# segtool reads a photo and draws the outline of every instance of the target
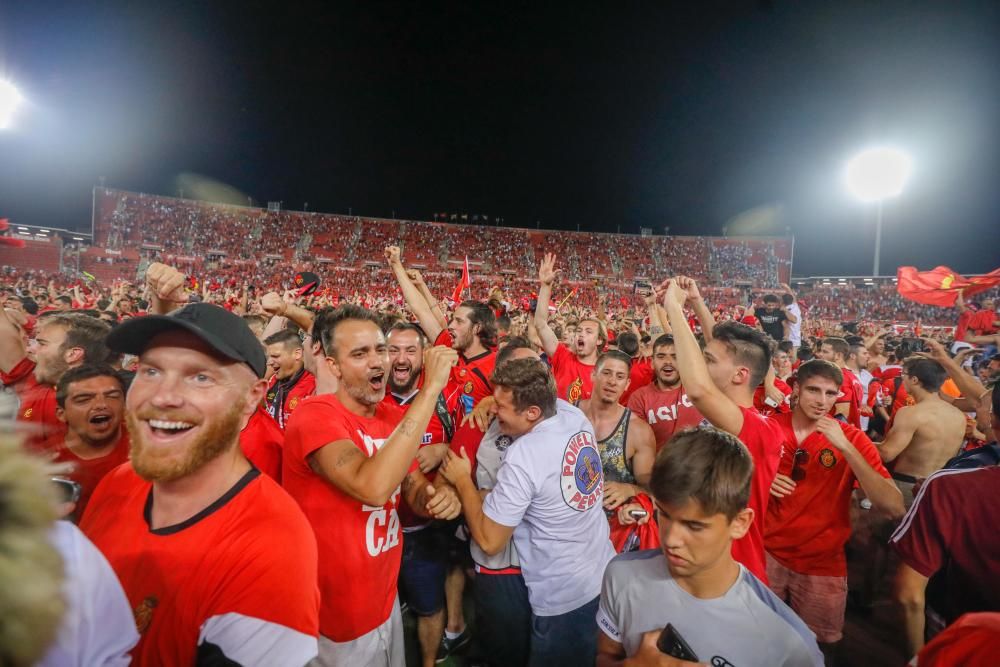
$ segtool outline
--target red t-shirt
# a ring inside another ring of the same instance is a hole
[[[8,373],[0,373],[0,381],[13,389],[20,403],[17,420],[31,426],[25,436],[25,447],[34,452],[43,452],[56,447],[65,440],[67,428],[65,423],[59,420],[56,415],[57,405],[54,386],[40,384],[34,376],[35,362],[25,357]]]
[[[627,407],[630,399],[633,394],[641,388],[648,385],[653,381],[654,377],[651,361],[651,359],[633,359],[630,372],[630,381],[629,385],[618,401],[620,404]]]
[[[702,422],[703,417],[688,397],[680,384],[676,389],[661,390],[655,382],[638,389],[629,399],[628,408],[649,423],[654,433],[657,452],[661,449],[677,431],[696,426]]]
[[[286,430],[283,463],[283,485],[300,506],[314,529],[319,547],[319,585],[321,593],[320,634],[336,642],[350,641],[370,632],[389,618],[395,598],[402,551],[398,508],[400,492],[398,488],[384,506],[369,506],[353,498],[313,471],[308,460],[310,454],[335,441],[349,440],[367,457],[373,456],[402,420],[402,411],[384,402],[377,404],[374,416],[370,418],[354,414],[343,405],[336,396],[323,394],[303,402],[293,415]],[[414,459],[409,471],[418,468]]]
[[[496,354],[494,350],[490,350],[470,358],[459,353],[458,363],[452,368],[450,380],[443,393],[448,404],[453,410],[452,416],[456,429],[451,441],[451,448],[458,454],[463,446],[473,464],[473,475],[475,475],[476,455],[483,433],[472,424],[461,425],[462,420],[482,398],[493,395],[493,387],[490,380],[495,367]],[[435,341],[435,345],[452,347],[453,339],[447,330],[443,330]]]
[[[831,408],[831,417],[835,414],[836,405],[847,403],[849,407],[847,419],[849,424],[857,428],[861,427],[861,405],[863,401],[864,391],[864,387],[853,371],[847,368],[841,368],[843,379],[839,394],[834,408]]]
[[[888,410],[891,418],[902,407],[915,404],[914,400],[909,396],[901,377],[902,373],[901,367],[897,366],[892,366],[884,368],[881,376],[882,380],[882,395],[892,398],[892,404]],[[896,378],[899,378],[898,388]]]
[[[592,375],[596,365],[582,363],[566,346],[560,343],[551,358],[550,362],[557,389],[557,397],[574,404],[579,401],[590,397],[593,389],[593,380]]]
[[[763,525],[770,496],[770,487],[776,475],[785,440],[783,431],[773,418],[764,417],[752,408],[741,407],[744,419],[744,423],[738,438],[748,449],[752,457],[754,465],[748,506],[754,510],[755,517],[747,533],[741,538],[733,542],[732,552],[733,558],[745,566],[759,579],[766,584],[767,580],[763,538]]]
[[[792,425],[792,413],[773,416],[773,421],[780,425],[787,443],[778,468],[779,473],[791,476],[795,448],[808,451],[808,459],[798,467],[804,472],[804,477],[796,482],[796,489],[786,498],[770,498],[764,525],[764,542],[766,550],[784,566],[797,573],[820,576],[846,576],[847,568],[844,547],[851,534],[850,501],[856,478],[842,454],[817,430],[798,444]],[[839,423],[845,435],[873,469],[886,479],[890,477],[875,446],[863,432],[850,425]]]
[[[265,400],[267,404],[269,413],[275,420],[279,428],[285,427],[289,418],[301,401],[315,393],[316,383],[315,376],[307,371],[303,371],[302,375],[296,383],[284,393],[283,405],[279,408],[275,403],[277,397],[276,386],[278,380],[275,374],[269,382]]]
[[[282,450],[284,435],[274,420],[262,406],[258,406],[240,435],[240,447],[245,457],[257,468],[268,475],[277,482],[281,484]]]
[[[127,429],[122,425],[120,438],[112,450],[102,457],[86,459],[81,458],[64,445],[57,448],[55,462],[60,463],[70,463],[73,467],[72,471],[59,475],[73,480],[80,484],[81,488],[80,500],[70,518],[73,522],[78,523],[83,514],[88,503],[99,482],[110,472],[129,459],[130,440]]]
[[[1000,610],[1000,534],[996,521],[996,500],[1000,486],[1000,466],[970,469],[944,469],[933,474],[922,484],[913,504],[890,539],[890,543],[903,562],[925,577],[935,575],[927,594],[932,595],[932,587],[943,599],[933,607],[950,623],[966,612]]]
[[[120,580],[134,614],[141,639],[131,653],[135,664],[193,665],[221,651],[224,657],[259,656],[262,661],[298,658],[316,650],[315,637],[318,630],[319,594],[316,584],[317,561],[316,542],[309,525],[294,502],[273,480],[252,469],[221,498],[188,521],[151,531],[148,521],[153,499],[152,484],[140,478],[128,463],[109,473],[94,492],[80,527],[104,555]]]
[[[773,407],[765,402],[766,397],[766,393],[763,385],[756,387],[753,397],[754,408],[761,414],[765,416],[770,416],[776,413],[787,413],[791,411],[789,403],[789,398],[792,392],[791,388],[788,383],[776,377],[774,381],[776,388],[784,394],[784,399],[777,408]]]

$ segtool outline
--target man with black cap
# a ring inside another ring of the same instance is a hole
[[[131,461],[106,476],[92,497],[80,527],[102,551],[120,579],[133,608],[141,638],[132,655],[138,664],[194,664],[208,661],[230,664],[304,664],[318,653],[317,641],[319,604],[316,541],[299,507],[278,485],[248,462],[238,445],[240,433],[264,395],[265,353],[243,319],[213,305],[199,303],[162,315],[132,319],[113,330],[107,342],[114,351],[139,355],[138,370],[125,402],[131,439]]]

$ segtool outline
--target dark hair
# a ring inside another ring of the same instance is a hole
[[[496,326],[499,331],[508,332],[511,326],[511,319],[506,315],[502,315],[496,318]]]
[[[282,329],[264,339],[263,343],[267,346],[278,344],[282,344],[291,349],[302,348],[302,340],[296,330]]]
[[[73,348],[81,348],[84,353],[84,363],[102,364],[107,363],[115,356],[107,347],[105,343],[107,336],[111,329],[109,324],[97,318],[79,313],[67,312],[69,313],[48,313],[40,324],[47,326],[56,324],[65,328],[65,339],[60,349],[61,353]]]
[[[944,367],[938,362],[932,359],[920,357],[913,357],[906,360],[903,364],[903,369],[906,374],[917,379],[924,390],[931,392],[937,392],[947,378],[948,374]]]
[[[484,347],[491,348],[496,347],[497,331],[496,318],[494,312],[487,304],[473,300],[467,300],[460,303],[458,307],[465,307],[470,310],[469,319],[471,324],[481,326],[477,336]]]
[[[24,297],[20,299],[22,306],[26,312],[30,315],[37,315],[39,308],[38,304],[35,300],[30,297]]]
[[[633,358],[639,351],[639,338],[634,332],[624,332],[617,336],[616,340],[618,348],[625,354]]]
[[[556,387],[554,379],[545,363],[535,359],[515,359],[496,366],[491,378],[492,384],[512,391],[514,406],[520,412],[532,406],[538,406],[545,418],[554,416],[556,412]]]
[[[805,362],[815,358],[814,351],[809,347],[805,345],[798,348],[797,355],[797,359],[801,362]]]
[[[67,295],[60,295],[55,298],[55,301],[60,301],[58,302],[64,303],[71,306],[72,304],[72,298]]]
[[[387,337],[396,331],[412,331],[417,333],[420,346],[427,346],[427,337],[421,327],[416,324],[402,320],[396,322],[391,326],[386,334]]]
[[[65,401],[68,395],[70,384],[83,381],[98,377],[112,377],[119,383],[123,392],[127,389],[124,380],[118,372],[109,365],[101,363],[102,364],[85,364],[68,370],[61,375],[56,387],[56,401],[59,407],[65,407]]]
[[[650,343],[652,339],[650,335],[648,334],[643,334],[640,340],[642,344],[646,344]]]
[[[675,344],[674,337],[670,334],[662,334],[657,337],[653,343],[652,349],[654,353],[658,348],[666,346],[674,346]]]
[[[784,340],[777,343],[775,353],[779,352],[784,352],[790,355],[794,348],[792,341]]]
[[[835,354],[839,354],[846,360],[850,352],[850,347],[844,338],[836,337],[828,337],[821,340],[821,345],[827,345],[831,347]]]
[[[595,364],[595,370],[599,370],[608,360],[616,360],[624,363],[629,370],[631,370],[632,362],[632,357],[620,350],[608,350],[599,356]]]
[[[867,348],[864,344],[863,338],[860,342],[854,342],[850,343],[848,357],[852,356],[856,356],[861,350],[867,350]]]
[[[368,321],[380,328],[380,318],[376,312],[358,305],[348,303],[340,306],[328,312],[320,311],[314,320],[312,330],[312,336],[316,340],[318,330],[325,354],[329,356],[337,356],[334,343],[336,328],[342,323],[348,321]]]
[[[534,350],[534,348],[527,338],[520,336],[512,336],[507,339],[504,345],[496,354],[494,365],[496,367],[507,361],[512,355],[515,350],[520,349],[529,349]]]
[[[692,499],[698,501],[704,513],[710,515],[721,513],[730,521],[748,505],[751,480],[754,466],[752,458],[746,447],[735,436],[712,427],[680,430],[657,454],[650,479],[649,487],[658,504],[682,505]]]
[[[767,294],[763,296],[763,303],[779,303],[780,301],[776,295],[772,294]]]
[[[839,367],[832,362],[817,358],[804,363],[799,367],[796,373],[796,378],[799,385],[812,377],[819,376],[830,380],[836,383],[839,388],[843,382],[843,373]]]
[[[751,371],[750,380],[751,389],[755,388],[760,385],[767,373],[773,353],[774,342],[769,335],[759,330],[735,321],[728,321],[717,324],[713,329],[712,337],[724,345],[736,361],[748,367]]]
[[[785,293],[781,295],[782,303],[787,306],[792,305],[795,301],[795,297],[791,294]]]

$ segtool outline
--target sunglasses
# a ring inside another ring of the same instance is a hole
[[[805,478],[806,474],[804,467],[808,461],[810,456],[808,451],[800,448],[795,450],[793,457],[793,465],[790,476],[792,480],[798,482]]]

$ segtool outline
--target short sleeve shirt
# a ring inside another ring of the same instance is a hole
[[[112,450],[102,457],[94,458],[81,458],[64,445],[57,448],[55,462],[60,463],[69,463],[73,468],[64,476],[80,484],[81,488],[80,498],[70,518],[77,523],[84,514],[86,507],[94,491],[102,479],[113,470],[128,460],[130,443],[128,432],[123,425],[120,437]]]
[[[628,657],[637,654],[644,632],[657,631],[671,624],[696,655],[700,664],[737,665],[744,667],[786,667],[823,666],[823,659],[814,636],[797,615],[759,580],[741,566],[738,578],[723,596],[711,599],[697,598],[681,588],[671,576],[666,559],[661,550],[645,550],[619,555],[613,559],[604,573],[597,623],[601,631],[611,639],[622,644]]]
[[[66,424],[56,417],[57,405],[54,386],[39,383],[34,376],[35,363],[26,357],[7,373],[0,374],[0,382],[14,390],[20,403],[16,419],[29,425],[31,429],[24,441],[28,449],[37,452],[43,452],[56,447],[64,441],[67,430]]]
[[[596,440],[590,423],[579,409],[567,405],[554,416],[544,420],[509,446],[493,487],[483,505],[484,514],[496,523],[514,528],[513,536],[533,612],[540,616],[559,615],[576,609],[598,596],[604,567],[614,554],[603,508],[603,474]]]
[[[997,528],[995,503],[1000,487],[1000,467],[992,466],[982,468],[941,470],[929,477],[920,488],[911,507],[890,539],[890,544],[904,563],[922,575],[943,577],[944,604],[934,607],[950,624],[966,612],[1000,610],[1000,532]]]
[[[755,312],[756,317],[760,322],[762,329],[776,341],[781,341],[784,337],[784,332],[783,323],[788,319],[786,313],[779,308],[769,311],[763,308],[758,308]]]
[[[551,359],[551,365],[557,388],[557,397],[573,404],[590,397],[593,389],[593,380],[592,376],[595,365],[581,363],[578,358],[564,345],[560,343]]]
[[[806,460],[798,465],[804,476],[797,480],[795,491],[783,498],[770,497],[766,516],[762,517],[765,549],[786,568],[801,574],[823,576],[846,576],[847,568],[844,547],[851,534],[850,501],[856,477],[840,451],[835,448],[822,433],[815,431],[796,445],[791,413],[774,416],[773,421],[780,425],[790,446],[785,448],[778,469],[779,474],[791,476],[796,449],[806,451]],[[878,452],[868,437],[857,428],[838,422],[845,435],[872,468],[884,478],[890,478]]]
[[[400,492],[398,488],[383,506],[369,506],[349,496],[312,470],[308,457],[321,448],[336,441],[349,440],[367,457],[375,456],[402,419],[401,411],[384,402],[377,403],[374,417],[355,415],[333,395],[323,394],[306,399],[295,411],[285,431],[282,483],[287,491],[299,504],[316,533],[319,549],[319,585],[322,597],[320,631],[323,636],[338,642],[353,640],[381,625],[390,615],[395,598],[401,555],[401,530],[398,508]],[[414,461],[409,470],[417,469]]]
[[[689,427],[696,427],[704,418],[689,398],[681,385],[674,389],[661,390],[654,382],[639,389],[631,396],[627,407],[633,412],[649,423],[654,433],[657,452],[661,449],[675,433]]]
[[[278,425],[263,407],[259,407],[251,416],[240,435],[240,445],[244,455],[257,468],[280,484],[281,478],[283,433]]]
[[[316,585],[316,540],[300,509],[274,481],[253,468],[214,504],[181,524],[152,530],[149,523],[154,498],[152,484],[139,477],[128,463],[106,476],[92,496],[80,528],[101,551],[119,578],[133,612],[141,638],[132,653],[135,664],[191,665],[211,657],[239,664],[303,664],[317,654],[319,595]]]

